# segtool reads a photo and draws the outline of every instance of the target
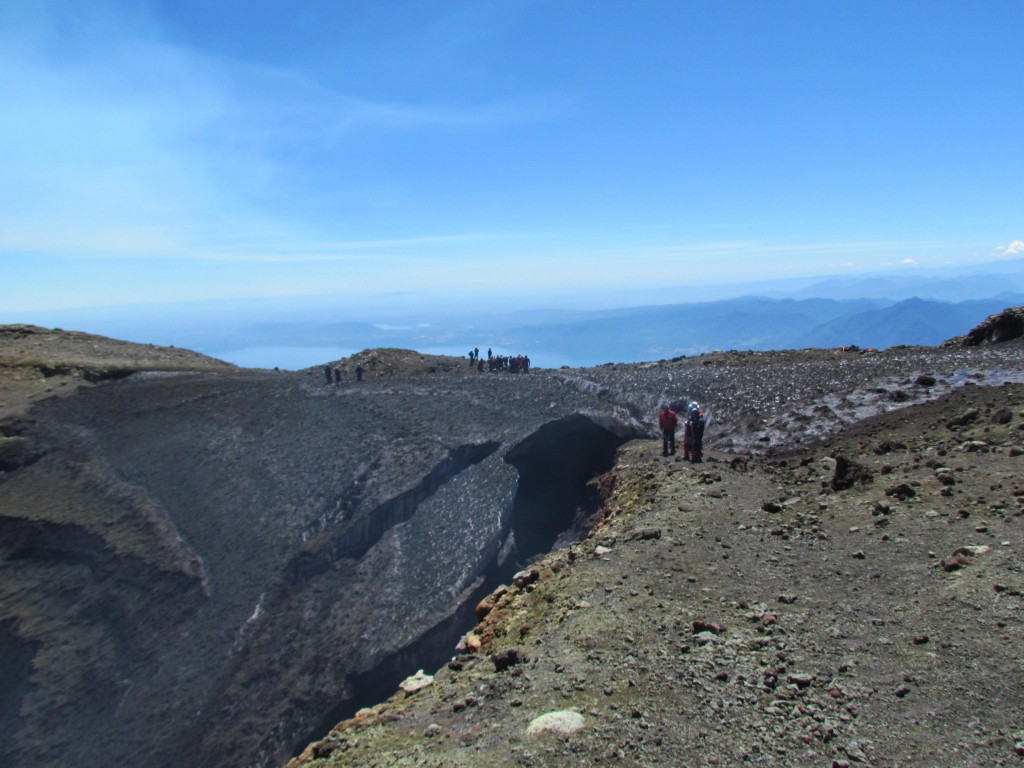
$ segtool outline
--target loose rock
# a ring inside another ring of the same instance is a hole
[[[563,710],[550,712],[540,716],[531,721],[525,732],[527,736],[535,736],[546,732],[550,732],[565,735],[575,733],[584,727],[584,717],[578,712],[570,710]]]

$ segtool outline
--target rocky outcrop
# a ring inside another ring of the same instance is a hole
[[[943,346],[977,346],[985,344],[996,344],[1024,337],[1024,307],[1012,307],[1001,312],[990,316],[963,336],[955,337],[944,342]]]

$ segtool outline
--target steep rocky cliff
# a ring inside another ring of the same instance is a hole
[[[13,458],[0,467],[0,682],[0,754],[8,764],[95,766],[143,760],[151,766],[275,766],[361,706],[384,699],[409,672],[444,664],[482,596],[550,547],[578,540],[595,510],[589,479],[612,468],[617,448],[634,437],[652,436],[657,405],[699,399],[714,416],[708,446],[741,454],[812,441],[868,416],[940,397],[965,383],[1013,380],[1024,370],[1019,344],[979,349],[904,349],[868,354],[833,351],[717,355],[647,364],[582,370],[479,374],[456,362],[391,351],[364,354],[366,380],[327,386],[321,371],[290,373],[219,369],[137,372],[3,419],[3,437]]]

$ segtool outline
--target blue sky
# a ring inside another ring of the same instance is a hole
[[[0,313],[189,300],[340,294],[352,303],[412,294],[422,299],[494,294],[557,296],[568,291],[600,291],[963,264],[1024,255],[1024,60],[1020,43],[1024,6],[1020,1],[681,2],[600,0],[423,2],[143,0],[6,1],[0,7],[0,269],[4,287]]]

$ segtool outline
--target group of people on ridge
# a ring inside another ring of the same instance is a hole
[[[706,423],[702,410],[697,402],[691,402],[687,409],[687,416],[684,426],[683,453],[683,460],[698,463],[702,463],[702,453],[703,439]],[[674,455],[676,451],[675,440],[675,434],[678,424],[677,414],[672,410],[670,404],[666,404],[659,416],[659,426],[662,432],[663,449],[662,456]]]
[[[343,381],[343,376],[341,367],[333,367],[329,364],[325,364],[324,369],[324,373],[327,385],[331,385],[332,383],[336,386],[340,386]],[[364,371],[363,367],[360,362],[356,367],[355,372],[357,381],[362,383]]]
[[[528,356],[521,355],[511,356],[494,355],[491,349],[487,349],[487,367],[490,372],[496,371],[507,370],[513,373],[529,373],[530,360]],[[475,348],[468,353],[470,367],[476,367],[479,372],[484,372],[484,362],[480,357],[479,348]]]

